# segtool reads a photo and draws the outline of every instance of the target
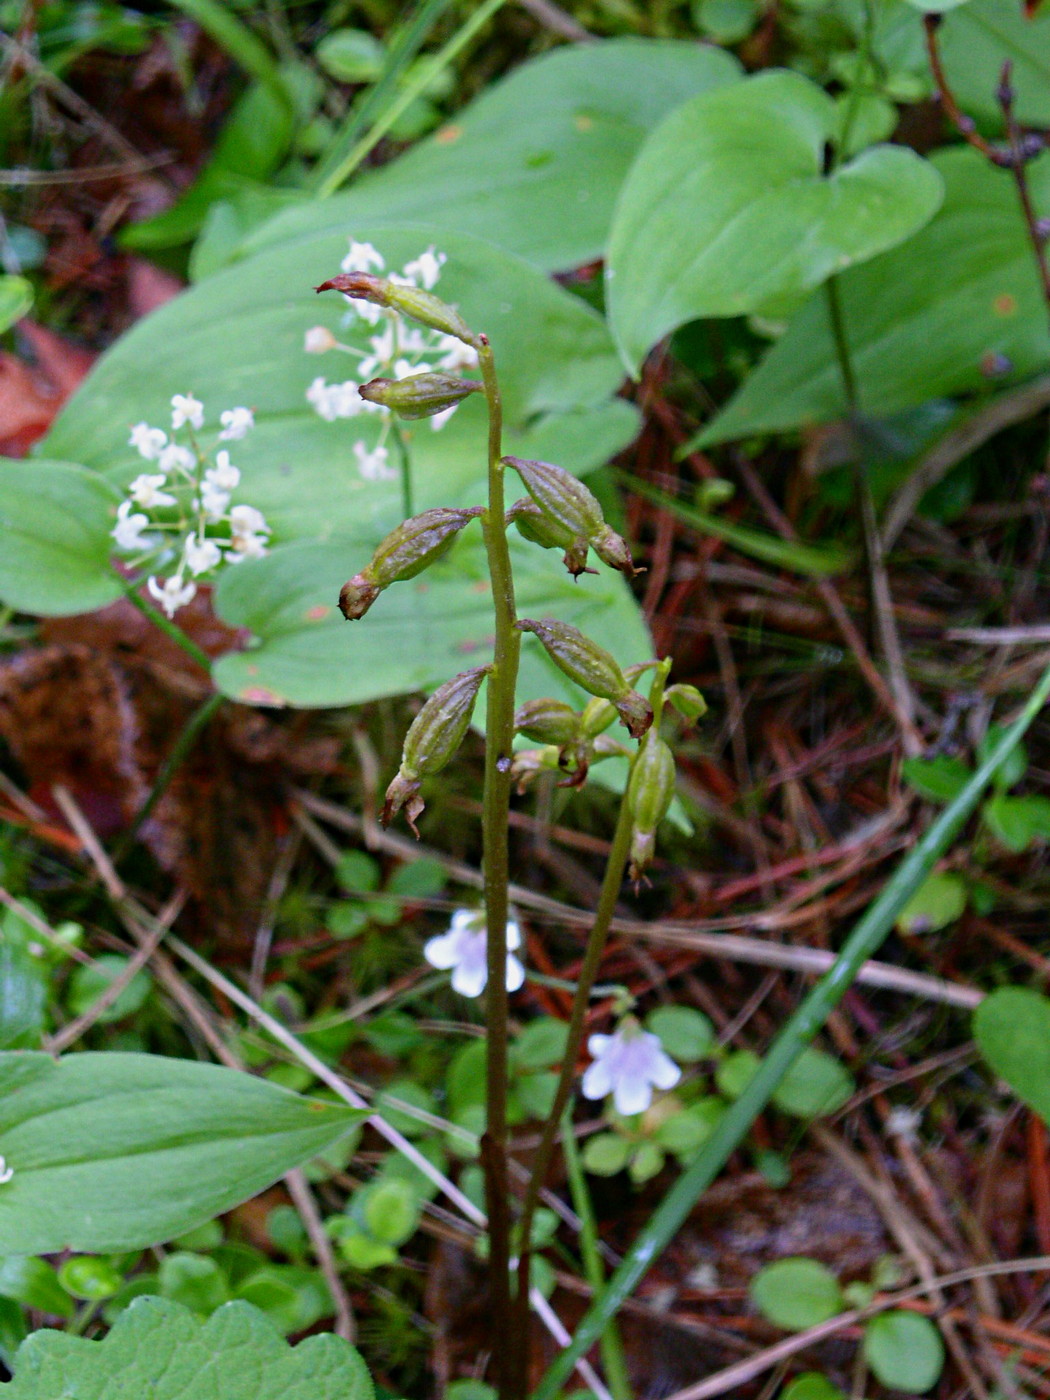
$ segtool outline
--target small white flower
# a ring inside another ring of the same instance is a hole
[[[658,1036],[643,1030],[635,1018],[626,1016],[613,1035],[591,1035],[588,1041],[588,1050],[594,1059],[582,1079],[582,1094],[590,1100],[602,1099],[612,1092],[616,1111],[624,1116],[642,1113],[651,1105],[653,1087],[665,1090],[672,1088],[680,1079],[681,1071],[664,1051]]]
[[[8,1166],[4,1157],[0,1155],[0,1185],[6,1184],[14,1177],[14,1169]]]
[[[454,336],[442,334],[434,348],[443,356],[438,362],[438,368],[446,372],[454,372],[477,367],[478,363],[478,353],[475,348],[467,345]]]
[[[231,536],[229,562],[237,563],[246,558],[260,558],[266,555],[268,542],[265,536],[250,532]]]
[[[262,513],[256,508],[250,505],[242,504],[233,507],[230,513],[230,521],[231,531],[236,534],[257,533],[269,533],[270,529]]]
[[[354,381],[346,381],[341,384],[327,384],[323,377],[317,377],[311,384],[306,392],[307,400],[318,414],[326,421],[331,422],[341,418],[353,418],[371,406],[361,399],[358,392],[359,385]]]
[[[351,308],[350,320],[354,315],[369,324],[375,326],[385,315],[384,309],[377,304],[359,299],[346,298]]]
[[[132,427],[129,439],[129,445],[135,448],[145,460],[152,460],[156,458],[167,441],[167,435],[162,429],[152,427],[143,421],[136,424]]]
[[[445,254],[436,252],[433,244],[417,258],[404,265],[403,275],[412,285],[416,285],[428,290],[432,289],[439,280],[441,269],[447,258]]]
[[[144,474],[135,478],[128,487],[131,500],[136,504],[146,509],[176,504],[176,497],[160,489],[165,483],[165,476],[161,474]]]
[[[373,353],[363,359],[357,368],[363,382],[372,378],[381,370],[388,367],[394,357],[396,349],[396,332],[393,322],[389,322],[377,335],[370,337],[369,342]]]
[[[165,473],[176,471],[186,474],[192,474],[196,466],[196,457],[191,449],[172,443],[163,448],[159,455],[158,462],[158,468]]]
[[[191,582],[185,584],[180,574],[174,574],[161,585],[156,577],[152,576],[147,580],[147,588],[151,595],[160,605],[168,617],[172,618],[177,610],[190,602],[196,594],[196,585]]]
[[[212,540],[193,534],[186,536],[184,548],[184,561],[191,574],[196,576],[211,570],[221,561],[222,555],[219,546]]]
[[[897,1136],[909,1142],[915,1142],[918,1136],[917,1132],[922,1120],[921,1111],[905,1106],[897,1106],[892,1108],[885,1121],[885,1131],[888,1136]]]
[[[388,449],[381,445],[369,450],[365,443],[360,440],[354,443],[353,449],[358,461],[359,470],[362,478],[368,481],[378,481],[395,479],[397,475],[396,469],[390,466]]]
[[[424,948],[424,956],[431,965],[442,970],[453,969],[451,983],[454,990],[467,997],[475,997],[481,994],[487,982],[485,913],[477,910],[460,909],[454,912],[449,930],[446,934],[428,940]],[[507,956],[506,983],[508,992],[515,992],[523,985],[525,974],[522,962],[509,951]],[[509,950],[517,950],[522,942],[517,921],[507,920],[507,944]]]
[[[344,258],[341,264],[342,271],[349,273],[354,272],[367,272],[373,268],[377,271],[382,271],[385,267],[385,261],[382,256],[372,244],[367,242],[358,242],[351,239],[348,253]]]
[[[236,488],[241,478],[240,470],[232,465],[228,451],[222,450],[216,454],[216,465],[204,472],[204,480],[219,490],[230,492]]]
[[[229,505],[230,493],[218,487],[206,477],[201,486],[199,507],[203,512],[207,521],[214,523],[223,518]]]
[[[437,431],[444,427],[451,417],[458,410],[459,404],[453,404],[448,407],[431,416],[429,420],[432,430]]]
[[[306,330],[304,337],[304,352],[312,354],[319,354],[324,353],[335,347],[337,343],[335,336],[324,326],[314,326]]]
[[[121,550],[133,551],[147,548],[150,542],[144,538],[142,533],[150,523],[147,516],[141,513],[130,514],[133,502],[123,501],[117,511],[117,524],[110,533]]]
[[[254,411],[246,407],[236,407],[220,413],[220,422],[222,426],[222,430],[219,435],[219,441],[234,441],[243,439],[254,426]]]
[[[428,363],[424,362],[414,363],[405,358],[400,358],[394,363],[393,378],[400,379],[413,375],[433,372],[433,367]]]
[[[188,423],[195,429],[200,429],[203,424],[203,404],[192,395],[175,394],[171,399],[172,415],[172,429],[176,430]]]

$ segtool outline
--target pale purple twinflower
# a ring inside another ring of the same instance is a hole
[[[668,1090],[678,1083],[682,1072],[666,1053],[658,1036],[644,1030],[633,1016],[626,1016],[612,1035],[595,1034],[589,1037],[588,1046],[593,1062],[584,1074],[581,1088],[585,1098],[596,1100],[612,1094],[616,1111],[624,1116],[646,1112],[652,1101],[653,1089]]]
[[[467,997],[477,997],[483,992],[488,980],[485,919],[484,911],[459,908],[454,912],[448,933],[429,939],[424,948],[424,956],[431,965],[442,970],[452,970],[451,984],[454,990]],[[512,919],[507,922],[507,944],[506,985],[508,992],[517,991],[525,982],[525,969],[514,953],[521,945],[520,929],[516,921]]]

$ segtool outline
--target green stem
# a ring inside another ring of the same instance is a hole
[[[205,651],[163,613],[142,596],[137,587],[126,580],[122,580],[125,587],[125,595],[130,602],[167,636],[199,664],[205,672],[210,676],[212,664],[211,659]]]
[[[495,636],[493,667],[488,678],[483,813],[483,865],[487,934],[487,1007],[486,1130],[482,1139],[482,1162],[485,1170],[486,1206],[489,1222],[489,1270],[493,1333],[501,1342],[494,1349],[500,1400],[512,1400],[516,1390],[511,1348],[501,1343],[510,1340],[510,1211],[507,1166],[508,999],[506,983],[509,864],[508,834],[516,686],[521,638],[515,627],[516,617],[513,578],[506,534],[502,453],[502,406],[494,359],[486,337],[479,337],[479,359],[489,414],[488,467],[488,506],[482,520],[493,597]]]
[[[831,277],[825,284],[831,330],[850,418],[857,419],[860,411],[859,397],[847,334],[837,277]]]
[[[562,1138],[566,1169],[573,1206],[580,1221],[580,1242],[585,1276],[596,1296],[604,1285],[604,1271],[598,1245],[598,1229],[582,1166],[578,1145],[573,1130],[571,1111],[567,1106],[562,1118]],[[612,1319],[603,1331],[600,1341],[600,1350],[605,1377],[614,1400],[633,1400],[625,1355],[616,1320]]]
[[[571,1345],[561,1352],[534,1392],[533,1400],[551,1400],[570,1375],[577,1359],[598,1340],[611,1319],[679,1229],[769,1101],[788,1070],[850,988],[864,962],[872,958],[891,931],[900,912],[974,810],[991,779],[1021,739],[1050,695],[1050,672],[1048,668],[1017,718],[955,799],[942,812],[896,870],[881,893],[855,927],[829,972],[810,992],[772,1044],[741,1097],[729,1109],[710,1138],[655,1211],[624,1260],[578,1326]]]
[[[137,834],[191,751],[197,738],[220,706],[224,697],[217,691],[204,700],[188,719],[177,740],[160,770],[147,799],[135,816],[130,826],[122,835],[111,855],[113,863],[117,865],[130,848]]]
[[[365,136],[360,139],[345,156],[325,172],[324,177],[317,182],[315,194],[322,198],[329,196],[355,171],[411,104],[450,63],[499,9],[506,0],[486,0],[455,35],[434,57],[428,65],[423,65],[415,79],[403,87],[399,96]]]
[[[526,1330],[531,1258],[530,1238],[533,1215],[550,1167],[559,1126],[569,1101],[576,1075],[576,1067],[583,1040],[589,997],[599,969],[630,851],[632,818],[625,796],[621,801],[617,822],[609,852],[594,919],[579,974],[571,1011],[565,1050],[553,1104],[544,1124],[539,1144],[534,1155],[522,1211],[520,1229],[521,1239],[518,1268],[517,1316],[515,1323],[515,1336]]]
[[[413,501],[412,472],[412,466],[407,437],[399,423],[394,422],[394,435],[398,450],[402,495],[402,509],[404,517],[408,519],[414,514]]]

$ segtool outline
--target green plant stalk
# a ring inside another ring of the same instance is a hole
[[[332,166],[318,183],[315,192],[321,199],[330,196],[361,164],[416,98],[420,96],[433,79],[443,71],[484,25],[501,7],[506,0],[485,0],[462,27],[410,84],[403,88],[399,96],[361,139],[348,151],[344,157]]]
[[[598,1246],[598,1230],[573,1128],[571,1111],[567,1106],[562,1118],[562,1140],[568,1180],[573,1205],[580,1222],[580,1242],[585,1276],[596,1296],[604,1285],[604,1271]],[[622,1340],[616,1322],[613,1318],[603,1330],[600,1341],[600,1352],[606,1380],[614,1400],[633,1400]]]
[[[693,1162],[665,1196],[624,1259],[577,1328],[572,1343],[556,1359],[533,1394],[533,1400],[552,1400],[571,1373],[575,1362],[599,1339],[607,1324],[678,1231],[701,1196],[742,1141],[793,1063],[821,1028],[855,980],[863,963],[873,957],[892,929],[898,915],[976,807],[1000,765],[1014,749],[1050,696],[1050,672],[1047,668],[1020,714],[951,804],[937,818],[898,867],[881,893],[852,931],[831,969],[814,987],[774,1041],[742,1096],[732,1105]]]
[[[530,1236],[533,1216],[550,1167],[558,1130],[576,1079],[576,1068],[583,1040],[589,997],[600,966],[630,852],[632,819],[626,796],[621,801],[595,914],[574,994],[565,1049],[553,1104],[544,1124],[540,1140],[534,1155],[521,1215],[515,1329],[516,1337],[527,1331],[529,1283],[531,1260]]]
[[[423,0],[390,47],[381,77],[369,91],[360,106],[349,114],[343,127],[336,135],[329,150],[310,173],[306,186],[322,197],[328,197],[351,172],[352,168],[337,177],[334,185],[329,186],[329,178],[333,171],[340,171],[348,154],[354,151],[362,135],[381,114],[385,105],[394,93],[401,77],[426,40],[434,25],[448,8],[452,0]]]
[[[134,584],[122,579],[128,601],[134,606],[193,659],[210,675],[212,666],[211,659],[203,649],[159,610],[143,597]]]
[[[506,981],[509,866],[508,835],[516,685],[522,636],[517,630],[513,577],[506,533],[502,449],[502,405],[493,354],[486,337],[481,336],[479,358],[489,416],[488,453],[488,505],[482,521],[493,599],[495,634],[493,666],[488,678],[483,808],[483,868],[487,934],[487,998],[486,1127],[480,1151],[485,1172],[486,1210],[489,1222],[489,1272],[493,1333],[502,1342],[510,1337],[510,1209],[507,1163],[508,1005]],[[509,1347],[498,1343],[494,1350],[500,1400],[512,1400],[516,1387]]]
[[[413,501],[412,468],[411,458],[407,438],[404,430],[395,419],[393,426],[399,457],[399,464],[402,494],[402,508],[405,519],[411,518],[414,514]]]
[[[837,277],[832,276],[825,284],[825,291],[828,304],[829,318],[835,350],[850,418],[855,420],[860,414],[859,396],[846,329]]]
[[[112,853],[113,864],[117,864],[127,852],[139,831],[191,751],[198,736],[206,726],[225,698],[218,692],[213,692],[191,715],[182,729],[175,744],[162,766],[147,798],[133,819],[132,823],[122,834]]]

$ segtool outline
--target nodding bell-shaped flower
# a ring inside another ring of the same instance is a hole
[[[446,934],[428,940],[424,948],[424,956],[433,967],[443,970],[452,969],[451,984],[454,990],[467,997],[478,997],[484,989],[488,979],[485,919],[484,911],[461,909],[454,912],[449,930]],[[507,920],[507,938],[506,987],[508,992],[515,992],[523,985],[525,978],[524,967],[513,951],[520,947],[521,941],[519,926],[515,920]]]
[[[585,541],[582,562],[586,560],[587,547],[592,548],[607,565],[622,572],[629,578],[642,571],[636,569],[626,542],[606,524],[600,504],[591,491],[571,473],[554,464],[505,456],[503,461],[517,472],[533,500],[546,517],[572,539]],[[583,571],[582,563],[576,568],[566,557],[566,565],[574,575]]]
[[[548,618],[541,620],[521,619],[515,624],[518,630],[532,633],[538,637],[551,659],[559,669],[592,695],[612,701],[621,720],[635,739],[640,738],[651,726],[653,719],[652,707],[644,697],[632,689],[614,658],[571,624]]]
[[[672,751],[653,728],[644,737],[631,772],[626,798],[632,821],[630,878],[637,881],[653,856],[657,828],[668,812],[675,793],[675,767]]]
[[[386,826],[403,807],[414,834],[419,837],[416,821],[426,806],[419,795],[422,778],[436,774],[448,763],[458,748],[468,728],[480,686],[492,667],[488,665],[459,674],[440,686],[425,703],[410,727],[404,741],[401,766],[387,790],[381,821]]]
[[[625,1117],[645,1112],[652,1102],[653,1089],[668,1090],[678,1083],[682,1072],[665,1052],[658,1036],[643,1030],[635,1018],[628,1015],[612,1035],[595,1034],[589,1037],[588,1046],[593,1062],[584,1074],[581,1087],[585,1098],[597,1100],[612,1094],[616,1111]]]
[[[357,620],[364,616],[381,591],[394,583],[410,579],[422,572],[449,550],[457,534],[474,518],[482,513],[481,507],[461,509],[437,507],[406,520],[387,535],[377,548],[369,565],[344,585],[340,593],[339,606],[346,620]]]
[[[369,402],[378,404],[392,411],[400,418],[410,420],[432,417],[455,407],[469,395],[482,389],[480,382],[438,372],[421,372],[399,379],[377,378],[361,386],[359,391],[362,398]]]
[[[444,334],[454,336],[468,345],[478,348],[479,340],[466,324],[455,309],[426,290],[392,281],[363,271],[338,274],[315,288],[318,293],[328,290],[336,290],[349,297],[359,299],[380,307],[397,311]]]

